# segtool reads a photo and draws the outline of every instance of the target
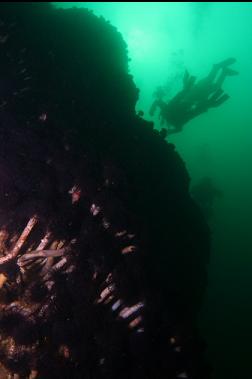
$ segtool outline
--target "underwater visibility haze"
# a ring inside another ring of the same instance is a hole
[[[239,379],[251,377],[252,221],[252,123],[251,100],[252,3],[224,2],[84,2],[26,3],[0,3],[0,371],[0,378],[23,379],[57,378],[134,379]]]

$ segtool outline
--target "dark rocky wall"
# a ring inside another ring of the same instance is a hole
[[[203,357],[203,343],[197,334],[196,319],[206,285],[206,269],[210,245],[209,230],[201,214],[189,195],[189,178],[184,164],[172,145],[163,140],[153,126],[136,115],[135,108],[138,92],[128,71],[126,46],[117,30],[85,9],[56,10],[47,3],[1,3],[0,8],[0,203],[1,247],[0,268],[5,282],[1,285],[0,350],[0,361],[12,372],[27,378],[30,372],[39,378],[205,378],[209,375]],[[29,256],[49,229],[51,236],[43,259]],[[27,222],[35,216],[36,224],[17,254],[15,250]],[[124,310],[140,303],[139,308],[128,317],[122,317]],[[111,306],[119,299],[124,303],[112,313]],[[102,299],[102,290],[110,288],[111,292]]]

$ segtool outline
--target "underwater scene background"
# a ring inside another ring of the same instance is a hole
[[[88,2],[27,3],[0,4],[0,377],[11,379],[71,378],[120,379],[200,379],[247,378],[251,376],[252,252],[251,218],[252,214],[252,124],[251,99],[252,3],[231,2],[132,3]]]

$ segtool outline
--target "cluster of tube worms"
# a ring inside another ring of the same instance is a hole
[[[78,234],[73,238],[68,236],[64,239],[55,238],[54,233],[48,225],[43,234],[39,214],[34,214],[19,231],[14,230],[8,231],[8,226],[2,225],[0,236],[0,277],[1,310],[0,323],[1,327],[0,342],[0,354],[1,360],[12,372],[15,378],[27,377],[36,378],[39,373],[39,362],[48,337],[41,341],[41,335],[39,335],[44,324],[51,324],[58,316],[56,311],[59,294],[57,280],[58,276],[62,276],[65,282],[72,278],[81,260],[85,261],[85,251],[82,251]],[[94,287],[92,305],[94,307],[109,306],[115,320],[124,320],[129,330],[138,333],[144,333],[144,319],[143,314],[145,303],[139,294],[138,300],[133,303],[124,299],[114,277],[117,264],[127,256],[137,253],[139,249],[136,238],[136,234],[126,226],[115,226],[107,216],[102,203],[97,200],[86,200],[84,204],[89,204],[87,208],[89,215],[85,215],[86,220],[90,217],[89,223],[94,223],[101,234],[106,233],[113,242],[112,247],[121,257],[114,257],[116,264],[112,263],[111,270],[105,269],[106,263],[101,266],[94,259],[89,279]],[[75,209],[85,195],[85,190],[74,184],[68,191],[69,201]],[[67,344],[61,343],[56,349],[58,356],[63,355],[64,359],[69,360],[71,356],[71,349]],[[104,184],[105,193],[111,185],[107,177]],[[98,257],[98,261],[106,257]]]

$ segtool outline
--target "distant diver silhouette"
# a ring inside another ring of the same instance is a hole
[[[193,186],[191,190],[191,194],[193,198],[199,206],[207,219],[210,219],[213,213],[214,200],[217,198],[222,198],[223,196],[223,192],[216,187],[213,182],[212,178],[208,177],[203,177],[197,184]]]

